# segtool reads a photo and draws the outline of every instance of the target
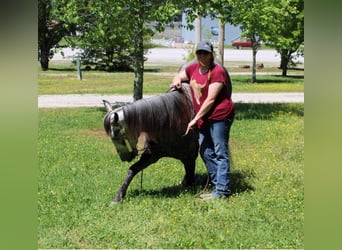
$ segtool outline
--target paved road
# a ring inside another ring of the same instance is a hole
[[[155,48],[149,50],[146,56],[147,58],[146,65],[158,65],[162,64],[181,65],[186,62],[187,57],[190,51],[189,49],[181,48]],[[231,63],[236,62],[252,62],[252,51],[250,50],[225,49],[224,54],[224,60]],[[280,61],[280,55],[274,50],[259,50],[256,58],[258,63],[263,63],[267,65],[279,65]]]
[[[148,58],[144,65],[177,65],[179,66],[186,62],[186,59],[191,49],[185,48],[154,48],[149,50],[146,56]],[[247,62],[252,63],[252,51],[249,49],[244,49],[240,50],[236,49],[224,49],[224,60],[229,64],[233,64],[236,62]],[[279,66],[280,62],[280,55],[275,50],[271,49],[260,49],[257,54],[256,58],[258,63],[263,63],[265,67],[272,66]],[[63,53],[64,54],[58,53],[53,56],[52,61],[57,60],[72,60],[75,55],[82,50],[77,49],[66,48],[62,49]],[[300,57],[296,59],[300,63],[304,64],[304,57]]]
[[[78,107],[103,107],[102,99],[104,99],[109,101],[113,103],[118,102],[133,102],[133,96],[123,95],[110,95],[88,94],[83,95],[77,94],[73,94],[71,95],[42,95],[38,96],[38,108],[55,108]],[[239,103],[304,103],[304,93],[233,93],[232,97],[234,102]],[[143,97],[145,98],[151,97],[147,95]]]

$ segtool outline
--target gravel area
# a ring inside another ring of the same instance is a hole
[[[55,108],[78,107],[103,107],[102,100],[107,100],[112,103],[119,102],[133,102],[133,96],[123,95],[110,95],[88,94],[80,95],[82,94],[72,94],[70,95],[42,95],[38,96],[38,108]],[[304,93],[233,93],[232,98],[235,103],[304,103]],[[152,97],[147,95],[143,97],[145,98]]]

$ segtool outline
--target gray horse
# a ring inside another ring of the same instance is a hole
[[[113,199],[111,205],[121,202],[125,196],[128,186],[136,174],[163,157],[170,157],[178,159],[183,163],[185,170],[185,175],[182,183],[186,185],[190,185],[194,184],[195,174],[195,164],[198,153],[198,131],[192,130],[185,137],[184,135],[188,124],[194,116],[193,106],[191,99],[190,88],[188,84],[183,84],[182,88],[177,90],[171,89],[166,93],[143,99],[124,105],[113,110],[112,104],[105,100],[103,100],[107,113],[104,118],[104,127],[106,132],[110,137],[122,161],[127,161],[129,162],[139,155],[140,159],[129,168],[126,178]]]

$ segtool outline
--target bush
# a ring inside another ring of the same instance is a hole
[[[114,71],[122,71],[127,72],[132,71],[132,66],[131,68],[133,58],[131,54],[127,51],[119,48],[99,49],[89,48],[85,48],[81,55],[82,63],[86,66],[88,70],[91,68],[98,70],[102,70],[111,72]]]

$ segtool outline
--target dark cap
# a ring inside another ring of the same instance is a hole
[[[200,51],[200,50],[209,52],[210,53],[214,52],[213,51],[213,47],[211,43],[203,41],[202,41],[198,43],[196,48],[196,52]]]

